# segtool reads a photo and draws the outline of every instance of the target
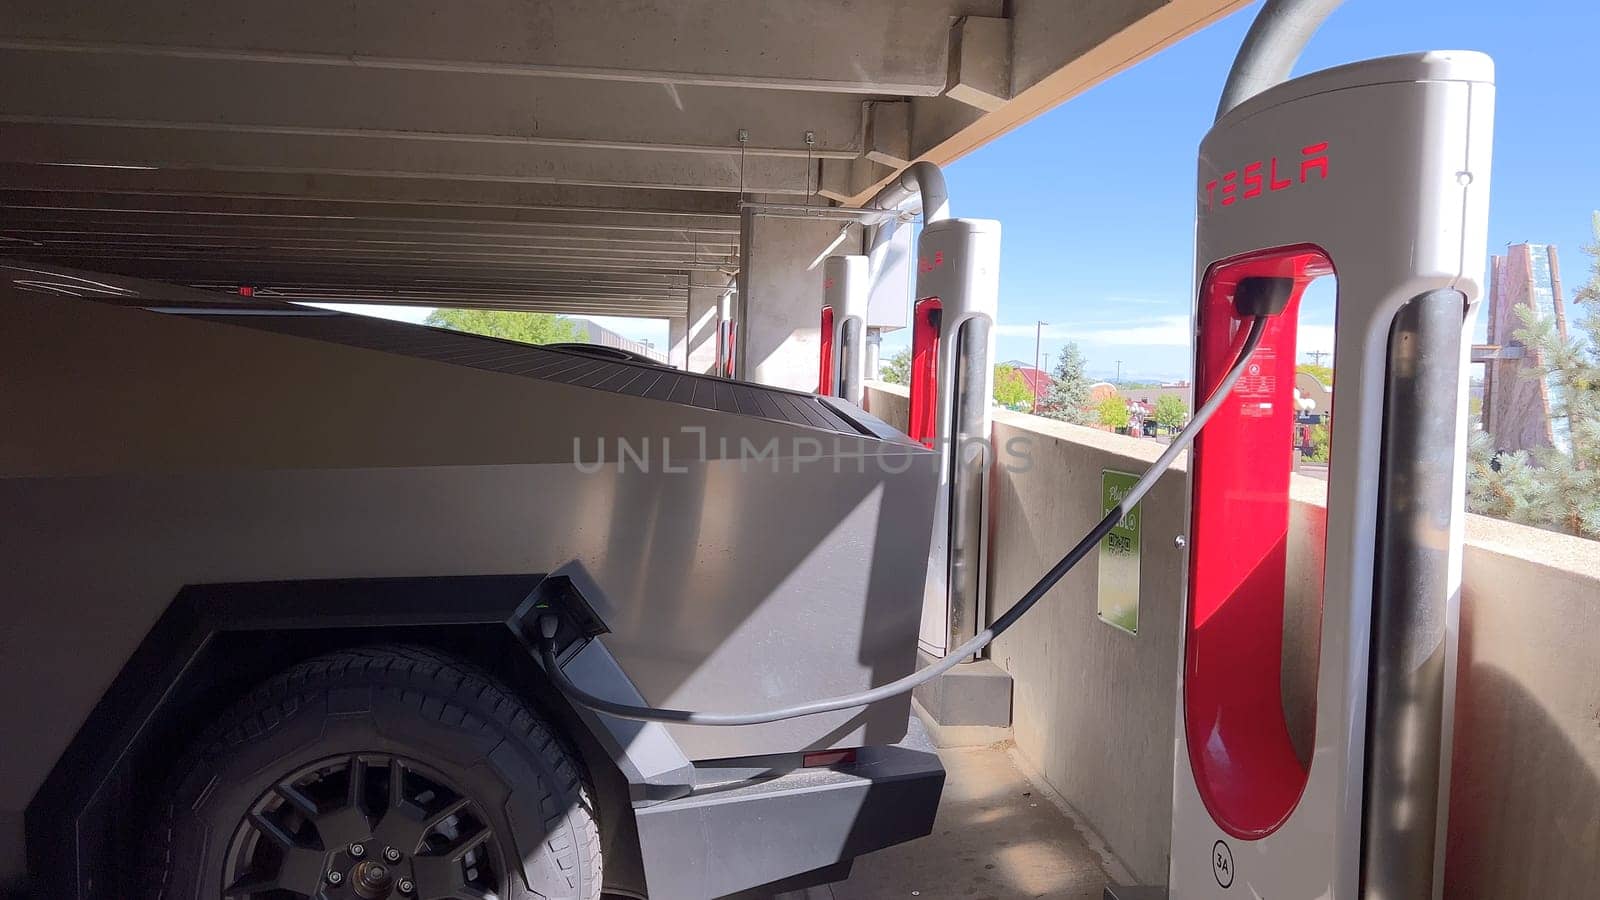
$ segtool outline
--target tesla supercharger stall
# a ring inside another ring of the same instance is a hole
[[[737,334],[736,323],[733,317],[733,294],[727,293],[719,300],[720,318],[716,334],[717,339],[716,348],[717,355],[714,374],[730,379],[734,377],[734,363],[737,347],[736,340]]]
[[[843,399],[858,406],[862,404],[865,358],[866,325],[869,288],[868,258],[863,255],[837,255],[827,257],[824,263],[823,292],[820,327],[821,343],[818,393]]]
[[[919,235],[912,321],[909,436],[940,452],[940,474],[919,644],[923,651],[938,657],[974,635],[985,612],[983,595],[986,536],[987,475],[992,461],[990,400],[993,390],[994,323],[998,297],[1000,222],[990,220],[946,218],[927,224]]]
[[[1251,309],[1277,310],[1244,376],[1195,443],[1191,464],[1190,547],[1177,725],[1169,886],[1171,898],[1420,898],[1439,895],[1453,697],[1454,645],[1462,550],[1466,385],[1463,375],[1485,256],[1493,85],[1493,62],[1479,53],[1440,52],[1379,59],[1311,74],[1263,92],[1227,113],[1202,142],[1198,177],[1196,391],[1203,398],[1232,362]],[[1289,571],[1290,476],[1297,309],[1309,280],[1336,272],[1335,393],[1324,543]],[[1310,738],[1297,750],[1281,691],[1286,583],[1297,578],[1320,586],[1321,625],[1316,647],[1294,652],[1316,671]]]

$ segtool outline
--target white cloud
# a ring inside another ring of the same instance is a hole
[[[1036,332],[1036,324],[997,324],[993,330],[997,337],[1033,337]],[[1043,337],[1050,339],[1058,339],[1066,336],[1066,330],[1058,326],[1047,325],[1042,330]]]
[[[1330,324],[1300,324],[1297,333],[1297,353],[1301,358],[1311,351],[1317,351],[1331,353],[1334,347],[1334,326]]]
[[[1152,306],[1171,306],[1182,301],[1163,300],[1150,298],[1119,296],[1106,297],[1107,305],[1129,305]]]
[[[1050,325],[1043,327],[1043,339],[1050,342],[1073,341],[1085,344],[1163,347],[1188,347],[1192,345],[1191,321],[1187,314],[1145,317],[1129,317],[1113,322],[1102,322]],[[1332,352],[1334,343],[1334,327],[1330,324],[1301,324],[1298,330],[1297,351],[1301,356],[1310,351]],[[1000,324],[994,328],[998,337],[1034,337],[1036,325],[1030,324]]]
[[[1190,342],[1190,317],[1186,314],[1161,316],[1125,317],[1109,320],[1046,325],[1043,329],[1043,338],[1050,341],[1073,341],[1084,343],[1121,345],[1188,346]],[[1022,325],[1002,324],[994,328],[998,337],[1034,337],[1036,325],[1030,324]]]
[[[1075,339],[1085,343],[1140,346],[1174,346],[1189,347],[1192,342],[1192,333],[1189,315],[1169,315],[1140,320],[1113,327],[1091,327],[1078,329]]]

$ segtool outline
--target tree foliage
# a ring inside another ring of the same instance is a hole
[[[1535,354],[1536,365],[1526,370],[1527,376],[1552,379],[1551,419],[1566,423],[1570,447],[1497,454],[1489,434],[1478,432],[1470,445],[1468,472],[1468,504],[1472,511],[1543,528],[1600,539],[1600,212],[1593,220],[1597,243],[1582,248],[1591,258],[1590,281],[1575,294],[1584,313],[1569,322],[1569,335],[1563,338],[1549,318],[1541,318],[1529,308],[1518,308],[1523,324],[1515,336]]]
[[[1312,376],[1325,386],[1333,386],[1333,370],[1331,366],[1306,363],[1296,365],[1296,372],[1308,374]]]
[[[1067,342],[1057,357],[1057,361],[1052,374],[1053,382],[1041,400],[1039,407],[1040,414],[1058,420],[1076,424],[1090,424],[1092,420],[1089,408],[1089,388],[1092,383],[1085,373],[1086,360],[1075,342]]]
[[[1310,434],[1312,450],[1309,460],[1313,462],[1326,463],[1330,461],[1331,441],[1331,432],[1327,425],[1324,423],[1311,426]]]
[[[1130,422],[1130,416],[1126,401],[1119,395],[1114,395],[1103,398],[1096,410],[1097,418],[1100,425],[1119,431],[1127,428]]]
[[[911,349],[903,348],[883,363],[880,377],[882,381],[889,383],[908,386],[910,379]]]
[[[1158,425],[1171,429],[1179,429],[1187,422],[1189,415],[1188,405],[1179,397],[1169,394],[1157,396],[1154,408],[1154,417]]]
[[[531,344],[540,344],[587,341],[587,334],[576,321],[554,314],[497,310],[470,309],[436,309],[424,322],[428,325]]]
[[[1025,411],[1031,408],[1034,397],[1023,374],[1014,366],[1000,365],[995,367],[993,396],[997,405],[1016,411]]]

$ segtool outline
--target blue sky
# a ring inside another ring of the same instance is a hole
[[[953,213],[1003,221],[999,359],[1034,359],[1034,320],[1048,320],[1044,345],[1053,355],[1065,340],[1078,340],[1094,375],[1111,376],[1120,358],[1124,377],[1186,377],[1188,370],[1195,152],[1210,123],[1230,62],[1255,11],[1253,6],[1183,41],[948,167]],[[1316,35],[1297,69],[1297,74],[1374,56],[1428,49],[1476,49],[1496,58],[1498,97],[1490,231],[1490,251],[1520,241],[1558,244],[1568,296],[1588,271],[1580,245],[1590,242],[1590,212],[1600,207],[1600,71],[1592,62],[1600,50],[1600,1],[1544,0],[1529,3],[1471,0],[1347,0]],[[1308,350],[1331,348],[1332,303],[1326,297],[1306,312]],[[904,336],[892,336],[886,350],[903,345]]]
[[[1195,153],[1210,123],[1228,67],[1255,11],[1254,5],[1187,39],[958,161],[946,170],[956,215],[1000,219],[1004,226],[998,358],[1032,361],[1035,320],[1046,320],[1044,351],[1053,356],[1067,339],[1084,349],[1092,375],[1111,377],[1121,359],[1123,378],[1169,379],[1188,376]],[[1297,69],[1297,74],[1369,57],[1429,49],[1475,49],[1490,53],[1497,62],[1498,95],[1489,249],[1524,241],[1558,244],[1568,294],[1587,277],[1588,260],[1578,249],[1590,240],[1590,213],[1600,207],[1600,90],[1600,0],[1347,0],[1316,35]],[[1331,291],[1309,296],[1303,320],[1301,350],[1332,349]],[[619,319],[602,323],[630,337],[665,344],[665,321]],[[904,330],[885,338],[886,355],[907,344]]]

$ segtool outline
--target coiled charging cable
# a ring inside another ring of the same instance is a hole
[[[1174,460],[1189,445],[1231,392],[1260,341],[1268,318],[1254,315],[1236,360],[1218,386],[1185,427],[1122,500],[1011,607],[991,625],[937,661],[903,678],[865,691],[762,712],[746,713],[720,713],[639,706],[616,702],[590,694],[572,682],[561,669],[554,641],[560,622],[555,614],[545,614],[540,621],[542,659],[557,688],[572,702],[601,713],[629,720],[712,726],[756,725],[869,705],[908,692],[951,669],[979,651],[1021,619],[1063,576],[1078,564],[1145,495]]]

